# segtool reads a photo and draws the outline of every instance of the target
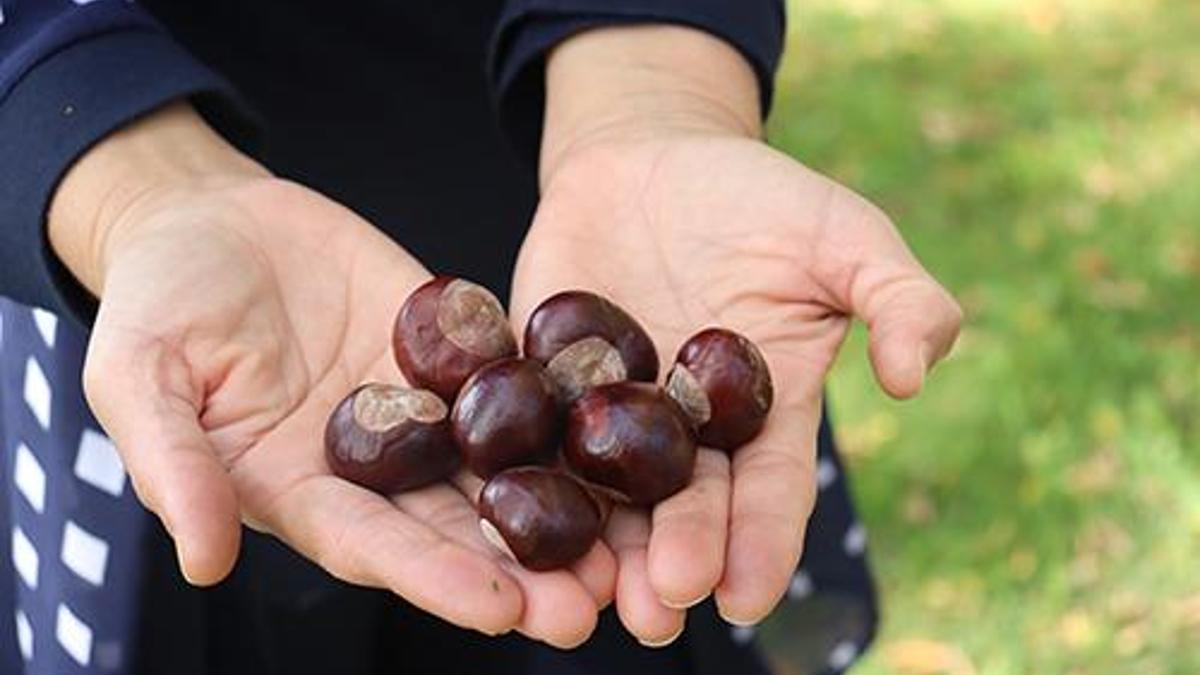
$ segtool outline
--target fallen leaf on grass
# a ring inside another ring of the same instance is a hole
[[[1079,651],[1091,645],[1096,637],[1095,623],[1091,616],[1083,610],[1073,610],[1062,617],[1058,626],[1058,635],[1062,644],[1073,651]]]
[[[1066,473],[1066,489],[1075,495],[1088,496],[1109,491],[1115,486],[1122,469],[1119,457],[1110,449],[1106,448],[1097,451],[1087,458],[1071,467]]]
[[[889,667],[905,675],[975,675],[976,669],[969,657],[958,647],[952,644],[929,639],[912,638],[891,641],[883,647],[882,658]]]

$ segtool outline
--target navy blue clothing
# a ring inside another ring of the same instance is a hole
[[[169,543],[156,521],[137,504],[115,453],[86,410],[78,377],[94,302],[47,249],[43,220],[48,199],[69,163],[112,130],[172,100],[188,97],[215,128],[277,173],[304,183],[355,209],[434,270],[474,278],[506,296],[513,259],[537,200],[533,159],[540,134],[542,60],[546,49],[575,32],[597,25],[665,21],[700,27],[731,42],[758,73],[765,104],[782,43],[783,13],[780,0],[361,0],[354,2],[247,0],[0,0],[0,293],[20,302],[0,300],[0,524],[11,536],[0,536],[0,674],[79,673],[205,675],[434,672],[615,673],[765,673],[752,630],[725,627],[708,603],[691,612],[687,630],[676,646],[657,652],[640,648],[623,632],[609,610],[589,645],[565,655],[517,637],[490,639],[457,630],[383,593],[340,584],[272,539],[247,532],[237,568],[227,582],[205,591],[188,588],[178,576]],[[781,611],[794,612],[806,629],[793,640],[811,673],[839,672],[853,662],[870,638],[876,618],[861,526],[856,523],[829,429],[821,427],[819,493],[804,559]]]
[[[241,87],[253,103],[267,106],[289,99],[271,90],[299,85],[308,100],[323,93],[369,88],[363,101],[330,101],[344,112],[383,102],[376,98],[388,88],[419,93],[403,71],[426,76],[419,86],[433,85],[451,69],[450,82],[489,75],[486,89],[475,85],[471,94],[490,95],[494,101],[470,101],[482,113],[498,103],[513,142],[526,157],[533,157],[540,124],[540,60],[545,50],[571,33],[588,26],[614,22],[669,21],[696,26],[726,38],[748,58],[760,80],[764,101],[770,101],[771,77],[782,47],[783,15],[781,0],[489,0],[466,2],[366,2],[338,5],[308,1],[247,3],[236,0],[197,3],[149,1],[142,6],[125,1],[3,0],[0,28],[0,204],[6,204],[0,235],[0,290],[20,301],[89,318],[95,306],[45,248],[41,219],[57,181],[73,159],[104,134],[170,100],[191,96],[212,124],[236,142],[247,144],[246,108],[227,84],[268,77],[253,88]],[[431,101],[434,114],[451,118],[468,91],[460,87]],[[378,50],[426,61],[390,72]],[[353,81],[325,92],[307,78],[313,72]],[[389,123],[412,124],[406,113],[426,102],[407,100]],[[374,222],[390,234],[398,234],[399,222],[384,220]],[[290,62],[272,48],[281,48],[301,60]],[[179,46],[177,40],[202,57],[199,61]]]
[[[132,657],[129,638],[141,617],[137,601],[143,575],[142,543],[149,520],[135,496],[115,450],[88,410],[77,385],[86,335],[44,310],[31,310],[1,299],[3,356],[0,360],[0,390],[4,391],[0,422],[4,442],[4,537],[9,549],[5,561],[2,613],[11,627],[0,641],[0,672],[20,674],[23,660],[36,665],[29,674],[77,672],[81,661],[95,665],[94,672],[125,673]],[[95,620],[97,607],[103,608],[102,621]]]

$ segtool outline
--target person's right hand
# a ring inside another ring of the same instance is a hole
[[[85,391],[94,413],[116,444],[141,501],[159,516],[174,539],[183,573],[196,584],[214,583],[229,573],[237,554],[241,522],[277,536],[342,580],[391,590],[416,605],[453,623],[495,635],[513,629],[558,646],[573,646],[587,637],[614,590],[615,563],[601,543],[571,570],[532,574],[490,550],[480,535],[472,502],[479,482],[464,478],[387,499],[329,474],[321,441],[328,412],[355,386],[366,381],[401,382],[390,348],[390,326],[401,301],[430,274],[394,243],[353,213],[305,187],[274,178],[224,144],[188,108],[176,107],[158,113],[103,142],[71,170],[56,196],[49,220],[51,244],[67,265],[101,300],[84,370]],[[95,188],[96,177],[144,175],[169,176],[146,188]],[[165,170],[159,148],[192,164]],[[136,170],[127,163],[149,154],[156,158]],[[108,195],[104,207],[89,205],[88,195]]]

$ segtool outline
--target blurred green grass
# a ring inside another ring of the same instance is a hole
[[[864,334],[856,330],[831,378],[831,406],[853,477],[884,599],[883,631],[868,659],[855,672],[865,675],[1014,674],[1182,675],[1200,673],[1200,211],[1200,4],[1192,0],[800,0],[791,3],[789,46],[769,130],[774,143],[809,165],[861,191],[892,215],[920,258],[962,301],[968,317],[960,343],[917,401],[893,403],[877,391],[864,356]],[[766,642],[787,673],[787,643],[768,630]]]

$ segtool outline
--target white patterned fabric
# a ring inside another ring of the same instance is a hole
[[[31,309],[0,298],[0,439],[4,442],[0,521],[10,532],[2,539],[0,570],[11,570],[0,581],[0,628],[8,633],[0,642],[0,673],[17,675],[128,674],[132,662],[131,639],[137,626],[141,572],[141,542],[148,516],[125,485],[127,477],[115,450],[86,408],[79,383],[85,343],[83,331],[42,309]]]
[[[4,440],[0,522],[10,533],[0,539],[0,638],[0,675],[131,674],[136,653],[143,570],[142,543],[150,516],[136,501],[115,447],[99,428],[84,403],[80,382],[86,334],[73,324],[0,298],[0,439]],[[789,655],[803,664],[805,673],[837,674],[855,664],[872,637],[875,623],[874,593],[865,561],[867,538],[865,528],[856,520],[828,425],[822,424],[816,476],[818,499],[807,535],[805,553],[777,615],[796,638],[785,642]],[[757,627],[720,625],[708,602],[688,625],[696,649],[713,651],[712,663],[757,662],[754,652],[761,647]],[[702,667],[701,673],[723,671]]]

